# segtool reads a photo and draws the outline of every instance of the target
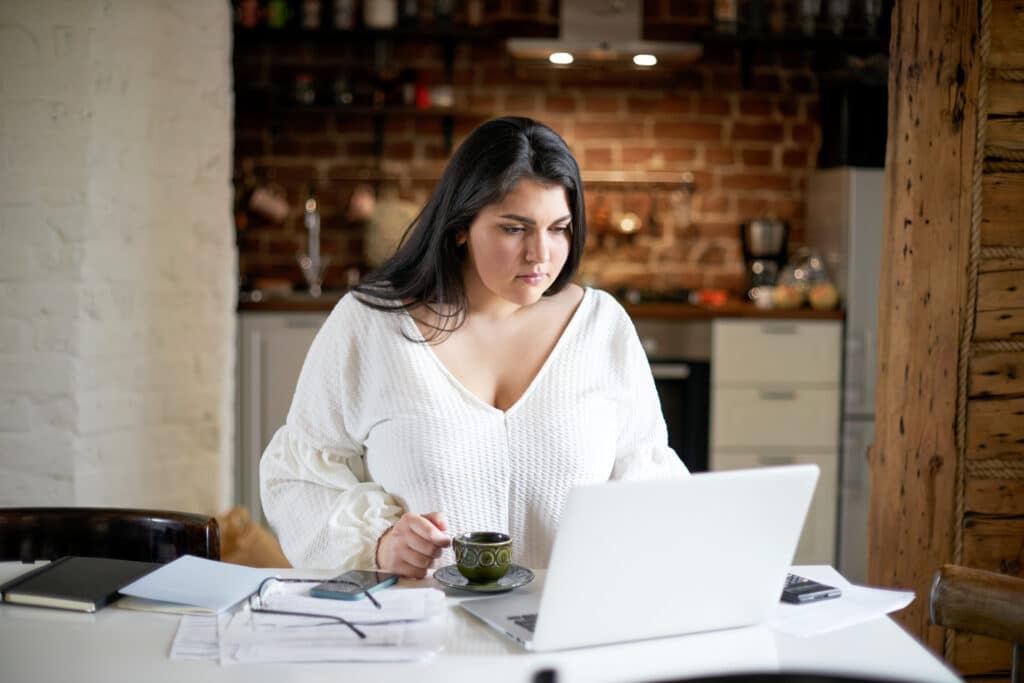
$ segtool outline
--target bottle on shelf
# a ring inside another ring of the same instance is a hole
[[[412,27],[420,24],[420,0],[399,0],[399,25],[406,27]]]
[[[738,0],[713,0],[713,10],[714,14],[713,18],[716,31],[723,33],[735,34],[738,30]]]
[[[355,0],[334,0],[333,11],[333,24],[336,29],[345,30],[350,30],[356,27],[356,13]]]
[[[266,22],[268,27],[275,29],[285,28],[288,24],[291,14],[289,4],[286,0],[268,0],[266,7]]]
[[[301,11],[301,18],[300,23],[302,28],[306,30],[318,30],[321,26],[323,5],[322,0],[302,0]]]

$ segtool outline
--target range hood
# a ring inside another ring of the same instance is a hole
[[[550,60],[556,63],[569,63],[573,61],[630,62],[651,67],[652,62],[692,62],[701,56],[703,50],[699,44],[687,42],[653,41],[642,40],[642,0],[561,0],[559,38],[513,38],[506,41],[507,50],[516,58]],[[571,59],[552,59],[551,55],[571,55]],[[655,59],[644,58],[636,59],[636,55],[646,55]]]

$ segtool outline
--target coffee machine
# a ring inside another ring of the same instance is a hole
[[[790,227],[786,222],[775,218],[761,217],[752,219],[740,225],[740,234],[743,253],[747,264],[751,291],[761,287],[770,287],[775,284],[776,276],[786,260]]]

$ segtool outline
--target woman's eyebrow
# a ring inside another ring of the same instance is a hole
[[[509,219],[532,225],[536,225],[536,222],[532,219],[527,217],[514,214],[503,214],[498,217],[502,218]],[[553,221],[551,225],[571,219],[571,215],[567,214]]]

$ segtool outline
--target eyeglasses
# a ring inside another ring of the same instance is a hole
[[[249,596],[248,605],[251,612],[257,613],[305,617],[332,621],[346,626],[361,639],[365,639],[367,635],[353,623],[339,616],[306,612],[275,609],[267,606],[274,587],[276,583],[311,584],[335,584],[362,589],[361,585],[355,582],[341,579],[314,579],[267,577],[260,584],[256,591]],[[383,608],[379,602],[365,589],[361,591],[378,610]]]

